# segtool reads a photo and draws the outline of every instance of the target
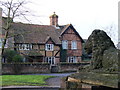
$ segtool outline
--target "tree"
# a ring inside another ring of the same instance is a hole
[[[103,31],[104,29],[109,36],[110,36],[114,43],[115,44],[117,44],[118,40],[117,36],[118,37],[117,25],[116,25],[113,23],[107,26],[108,27],[103,27]]]
[[[2,50],[1,55],[3,58],[4,49],[7,41],[9,37],[10,28],[13,22],[14,18],[19,17],[17,16],[22,16],[27,19],[25,16],[27,12],[28,14],[28,11],[22,9],[22,10],[21,12],[21,8],[26,4],[28,3],[24,0],[16,0],[18,1],[14,0],[9,0],[11,1],[0,1],[0,3],[1,7],[5,8],[3,10],[3,12],[7,19],[6,18],[6,23],[2,28],[4,31],[5,32],[4,35],[2,43]]]

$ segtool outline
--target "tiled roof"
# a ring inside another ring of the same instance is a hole
[[[69,28],[67,27],[72,27],[76,33],[81,39],[82,42],[84,42],[80,35],[78,33],[71,24],[59,26],[59,28],[51,25],[39,25],[29,24],[17,23],[13,23],[12,28],[13,30],[14,28],[15,38],[15,43],[29,43],[40,44],[44,44],[51,38],[55,44],[61,44],[60,37],[60,36],[64,34],[64,32]]]
[[[46,25],[38,25],[28,24],[18,23],[14,23],[12,27],[13,29],[14,27],[15,33],[17,36],[15,36],[15,42],[18,43],[34,43],[45,44],[47,39],[48,39],[49,36],[52,40],[53,40],[55,44],[61,44],[61,42],[59,38],[60,33],[58,32],[54,26]]]

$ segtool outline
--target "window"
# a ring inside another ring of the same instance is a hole
[[[72,57],[68,57],[68,63],[76,63],[77,61],[76,62],[76,57],[74,56],[70,56]]]
[[[54,57],[46,57],[46,62],[47,62],[52,65],[55,64],[55,60]]]
[[[53,51],[54,45],[52,44],[46,44],[46,50],[49,51]]]
[[[71,44],[71,49],[77,49],[77,42],[76,41],[72,41]]]
[[[68,49],[68,41],[67,40],[63,40],[62,43],[62,48],[64,49]]]
[[[20,50],[28,50],[32,49],[32,44],[18,44],[19,51]]]

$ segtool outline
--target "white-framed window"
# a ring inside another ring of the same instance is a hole
[[[31,50],[32,48],[32,44],[18,44],[17,47],[18,45],[18,50]]]
[[[68,57],[68,63],[77,63],[76,57],[74,56],[70,56],[72,57]]]
[[[71,41],[71,49],[77,49],[77,41],[73,40],[75,41]]]
[[[54,49],[54,45],[52,44],[47,44],[45,45],[46,49],[44,50],[49,51],[53,51]]]
[[[46,57],[45,61],[46,60],[45,62],[47,62],[52,65],[55,64],[55,57]]]
[[[68,49],[68,41],[67,40],[63,40],[62,43],[62,48],[64,49]]]

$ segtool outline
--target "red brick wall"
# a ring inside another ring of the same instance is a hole
[[[72,28],[68,28],[68,30],[62,35],[61,39],[63,40],[67,40],[68,42],[68,46],[67,55],[70,56],[76,56],[80,57],[76,59],[78,60],[76,61],[80,62],[81,61],[80,58],[81,60],[80,56],[82,56],[82,44],[81,40],[74,30]],[[73,40],[77,41],[77,49],[71,49],[71,41],[73,41]]]

